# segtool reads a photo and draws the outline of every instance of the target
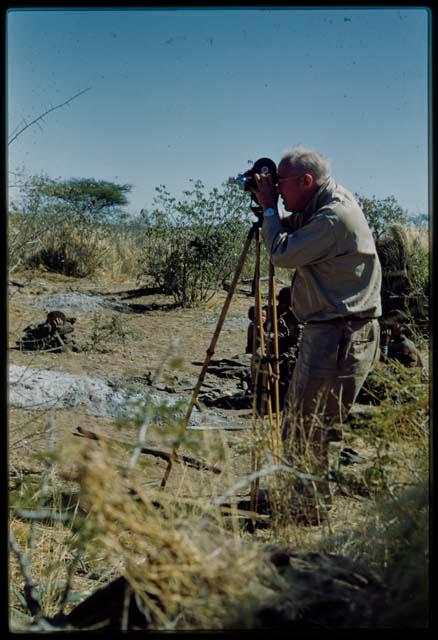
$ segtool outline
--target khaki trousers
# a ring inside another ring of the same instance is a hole
[[[345,320],[305,325],[303,332],[297,361],[284,403],[282,419],[282,435],[284,451],[289,462],[303,471],[325,476],[328,471],[328,444],[333,433],[333,425],[344,422],[368,374],[379,357],[380,330],[377,318],[363,320]]]

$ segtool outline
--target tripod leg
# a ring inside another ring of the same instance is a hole
[[[262,313],[261,295],[260,286],[260,236],[257,228],[255,235],[255,245],[256,249],[254,277],[253,281],[255,285],[254,306],[255,316],[254,320],[253,345],[253,357],[252,361],[253,373],[253,378],[252,382],[253,390],[253,427],[255,427],[255,422],[257,414],[257,409],[259,378],[261,374],[260,367],[261,359],[264,355],[265,346],[264,343],[264,335]],[[258,345],[257,343],[258,336]]]
[[[255,231],[255,224],[249,231],[240,257],[224,304],[219,318],[209,347],[206,353],[206,357],[185,416],[184,425],[184,430],[188,426],[191,414],[203,382],[218,339],[239,278]],[[171,459],[176,457],[177,449],[175,445],[172,450],[171,456],[160,486],[163,490],[166,484],[171,471],[172,463]]]
[[[270,299],[272,311],[272,318],[274,341],[274,378],[275,408],[275,413],[276,417],[275,424],[275,434],[273,440],[273,453],[279,455],[280,453],[281,436],[280,431],[280,407],[279,384],[280,379],[279,360],[278,327],[277,309],[276,300],[275,273],[274,266],[270,260],[269,265],[269,281]]]
[[[260,357],[255,368],[254,379],[255,377],[253,396],[253,428],[256,428],[257,406],[258,376],[261,372],[262,386],[262,391],[260,401],[260,407],[262,419],[264,414],[265,408],[267,406],[269,422],[272,431],[272,409],[269,388],[269,379],[267,375],[265,363],[260,373],[260,360],[265,358],[265,347],[264,330],[262,318],[262,304],[260,284],[260,234],[257,228],[256,238],[256,249],[255,290],[255,306],[259,339],[259,343]],[[259,479],[255,479],[251,484],[251,496],[250,501],[251,507],[251,511],[255,512],[257,507],[259,488]],[[258,471],[260,466],[260,454],[258,450],[252,452],[251,461],[251,465],[252,471]],[[253,358],[255,358],[255,346],[254,344]],[[255,519],[252,520],[253,528],[255,525]],[[266,395],[266,387],[268,392]]]
[[[256,255],[255,260],[255,268],[253,282],[254,298],[255,326],[253,334],[252,384],[253,398],[252,419],[253,417],[253,429],[255,430],[258,411],[258,393],[260,369],[260,360],[264,353],[264,337],[261,306],[260,277],[260,237],[258,229],[255,234]],[[252,512],[256,511],[257,505],[258,481],[251,482],[250,499],[250,508]],[[251,451],[251,471],[257,470],[259,465],[258,452],[253,449]],[[260,409],[263,411],[262,401],[260,401]],[[253,518],[252,523],[253,529],[255,526],[255,521]],[[260,355],[257,359],[257,347]],[[259,343],[257,346],[257,335],[259,338]]]

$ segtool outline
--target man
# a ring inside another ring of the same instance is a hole
[[[383,331],[384,337],[382,345],[380,360],[387,363],[392,360],[396,360],[405,366],[410,368],[423,367],[423,363],[420,355],[414,342],[405,335],[406,331],[405,325],[408,321],[407,314],[400,310],[394,310],[389,312],[386,320],[382,324],[385,328]]]
[[[29,325],[24,330],[24,336],[16,342],[17,347],[22,351],[38,350],[54,352],[55,353],[70,351],[78,352],[78,348],[72,336],[74,329],[73,325],[76,321],[76,318],[67,318],[62,311],[49,311],[45,322]]]
[[[283,443],[294,465],[322,476],[328,473],[328,445],[331,426],[344,421],[368,373],[379,356],[379,326],[377,318],[381,315],[381,269],[372,235],[364,215],[354,197],[331,178],[329,161],[320,154],[302,147],[298,147],[284,154],[278,166],[278,186],[274,185],[269,174],[255,176],[257,188],[255,195],[264,213],[261,233],[271,260],[275,266],[295,269],[292,285],[291,307],[298,321],[304,324],[298,358],[289,387],[283,411],[282,424]],[[279,194],[289,216],[280,218],[277,207]],[[312,506],[318,506],[318,491],[313,490]],[[331,506],[330,496],[326,490],[326,508]],[[328,483],[319,483],[319,494]]]
[[[250,306],[248,312],[248,316],[249,322],[247,330],[247,342],[246,346],[245,353],[252,354],[254,347],[253,342],[255,337],[256,343],[256,351],[259,346],[259,325],[255,316],[255,306]],[[267,317],[266,308],[262,308],[261,313],[262,324],[265,329]]]

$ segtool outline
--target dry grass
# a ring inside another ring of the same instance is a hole
[[[428,249],[430,245],[430,235],[428,230],[420,228],[416,226],[411,225],[408,227],[406,227],[406,234],[409,242],[417,241],[424,249]]]
[[[427,475],[427,433],[417,425],[418,414],[425,409],[420,398],[419,404],[410,396],[402,406],[403,420],[393,404],[392,418],[387,412],[382,432],[369,427],[368,441],[360,429],[347,434],[348,442],[370,452],[368,469],[387,470],[369,496],[350,499],[343,494],[335,497],[335,516],[328,527],[303,527],[276,517],[271,528],[258,530],[252,537],[242,531],[237,517],[224,518],[209,499],[235,484],[235,464],[243,454],[233,451],[218,433],[215,442],[208,439],[197,444],[197,455],[210,456],[211,461],[220,461],[225,471],[222,476],[207,475],[200,488],[197,472],[172,472],[177,478],[172,490],[161,492],[148,483],[147,474],[150,467],[141,465],[126,478],[129,451],[92,443],[64,454],[70,460],[75,455],[74,473],[81,492],[81,505],[86,515],[79,513],[66,526],[61,523],[40,523],[35,527],[32,569],[34,579],[39,586],[45,615],[53,615],[58,610],[65,584],[67,569],[80,546],[87,566],[100,576],[96,582],[74,573],[71,590],[80,600],[112,578],[122,574],[142,599],[151,617],[151,629],[218,629],[251,627],[254,613],[268,595],[272,597],[275,591],[268,568],[263,565],[265,543],[288,544],[302,551],[330,552],[361,560],[384,579],[392,599],[382,626],[398,625],[398,619],[404,619],[403,602],[413,587],[418,595],[410,605],[410,615],[419,627],[424,618],[427,598],[427,495],[424,480]],[[284,488],[289,479],[283,474],[270,474],[268,485],[283,498],[276,501],[277,514],[286,516],[290,507],[290,496]],[[19,595],[23,585],[16,561],[12,557],[10,578],[12,611],[25,612]],[[10,526],[24,550],[29,551],[29,525],[13,517]],[[60,496],[62,467],[60,463],[58,480],[51,485],[52,503],[61,512]],[[242,449],[260,448],[262,440],[246,433]],[[403,427],[395,431],[395,415]],[[76,604],[68,601],[66,611]],[[355,469],[356,481],[362,472]]]
[[[34,581],[42,587],[41,602],[45,615],[54,615],[58,610],[66,578],[67,568],[79,546],[85,544],[86,563],[99,573],[105,567],[103,578],[94,583],[75,577],[72,584],[72,592],[83,597],[113,576],[123,574],[141,597],[150,613],[152,628],[171,629],[177,619],[179,629],[222,628],[238,615],[238,603],[250,585],[260,553],[253,541],[243,541],[238,534],[238,525],[226,526],[218,506],[209,505],[208,495],[219,490],[213,478],[201,488],[205,499],[199,500],[199,488],[184,473],[179,479],[179,489],[170,493],[148,487],[144,474],[138,469],[127,479],[122,471],[127,468],[127,456],[121,456],[120,451],[99,445],[86,445],[78,456],[75,474],[81,490],[81,507],[87,515],[78,515],[66,526],[60,523],[37,525],[34,536],[32,570]],[[23,611],[21,592],[23,586],[16,560],[11,558],[11,607]],[[29,551],[29,525],[13,517],[10,526],[25,553]],[[61,486],[58,481],[52,487],[51,504],[59,502],[57,495]]]
[[[170,628],[175,617],[179,616],[178,628],[222,628],[225,616],[229,616],[236,601],[251,580],[257,558],[257,549],[242,545],[241,541],[229,535],[222,527],[218,511],[189,499],[182,502],[162,493],[154,495],[136,486],[134,497],[131,483],[123,482],[120,476],[113,471],[102,451],[88,449],[80,471],[81,490],[90,508],[90,518],[97,526],[99,542],[110,558],[118,557],[124,564],[124,572],[134,590],[142,596],[148,609],[152,614],[154,625],[159,628]],[[157,509],[152,503],[153,497],[160,500],[163,508]],[[108,486],[113,488],[108,495]]]
[[[222,475],[204,474],[175,464],[166,492],[156,490],[165,468],[143,456],[128,479],[124,474],[131,452],[130,448],[87,444],[70,449],[65,435],[71,432],[73,418],[58,411],[58,420],[66,424],[59,456],[55,460],[57,475],[50,487],[50,502],[58,513],[63,512],[62,494],[80,489],[83,512],[78,509],[74,518],[66,522],[36,522],[31,575],[39,586],[44,613],[50,617],[59,609],[68,569],[79,549],[86,570],[74,571],[71,588],[73,599],[66,604],[67,612],[96,588],[123,574],[151,612],[153,629],[226,629],[232,626],[252,628],[252,611],[272,593],[271,577],[259,578],[266,543],[288,544],[302,551],[328,551],[364,561],[378,573],[388,586],[393,602],[383,623],[390,627],[424,619],[427,596],[427,515],[428,435],[429,399],[427,374],[401,368],[392,371],[381,369],[376,384],[385,386],[387,396],[375,417],[346,429],[346,443],[367,457],[367,464],[343,468],[344,479],[335,489],[334,506],[327,526],[307,528],[290,521],[290,475],[272,472],[262,483],[276,493],[276,515],[270,528],[257,530],[252,536],[241,528],[242,520],[234,510],[225,519],[210,498],[221,495],[249,474],[251,451],[258,450],[263,465],[268,466],[269,446],[258,435],[247,432],[228,438],[217,432],[199,438],[192,433],[182,444],[181,450],[223,467]],[[104,268],[114,281],[136,268],[138,253],[136,238],[121,234],[116,245],[108,239],[100,239]],[[14,459],[30,458],[35,440],[48,437],[43,416],[26,420],[12,412],[14,426],[10,433],[14,447]],[[19,506],[35,506],[40,501],[41,475],[28,478],[20,490],[11,494],[11,510]],[[23,579],[13,553],[10,558],[11,613],[15,619],[27,613],[22,601]],[[10,526],[22,549],[29,551],[30,524],[11,514]],[[178,428],[164,430],[161,443],[169,445],[177,435]],[[204,310],[186,312],[195,326],[199,326]],[[221,301],[215,298],[208,305],[209,311],[220,311]],[[134,316],[130,321],[140,333],[145,329]],[[94,353],[86,372],[96,369],[97,357]],[[425,246],[424,232],[413,235]],[[235,489],[236,500],[249,489]],[[132,427],[126,427],[129,437],[136,435]],[[159,429],[149,434],[159,441]],[[68,471],[75,479],[63,480]],[[136,346],[146,354],[147,345]],[[152,503],[159,501],[163,505],[160,510]],[[363,494],[354,491],[358,486],[364,488]],[[191,345],[188,360],[194,358]],[[94,580],[86,575],[94,571]]]
[[[140,274],[145,257],[144,241],[141,231],[135,229],[123,228],[115,228],[106,238],[101,240],[101,246],[104,258],[100,271],[102,275],[120,276],[120,275],[136,277]]]
[[[136,277],[141,271],[141,261],[144,261],[144,240],[140,231],[126,226],[90,225],[78,228],[76,222],[71,222],[67,214],[52,220],[46,219],[25,222],[19,217],[10,216],[8,232],[10,246],[9,257],[12,267],[17,265],[32,267],[45,266],[48,270],[78,277],[84,277],[92,275],[105,274],[131,276]]]

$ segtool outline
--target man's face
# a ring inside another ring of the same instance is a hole
[[[303,211],[307,205],[315,191],[315,183],[312,175],[308,173],[298,175],[288,162],[280,161],[278,168],[278,185],[277,190],[282,200],[285,210],[289,212],[296,212]]]
[[[392,337],[398,337],[401,335],[402,331],[402,326],[398,321],[394,321],[391,325],[391,333]]]

